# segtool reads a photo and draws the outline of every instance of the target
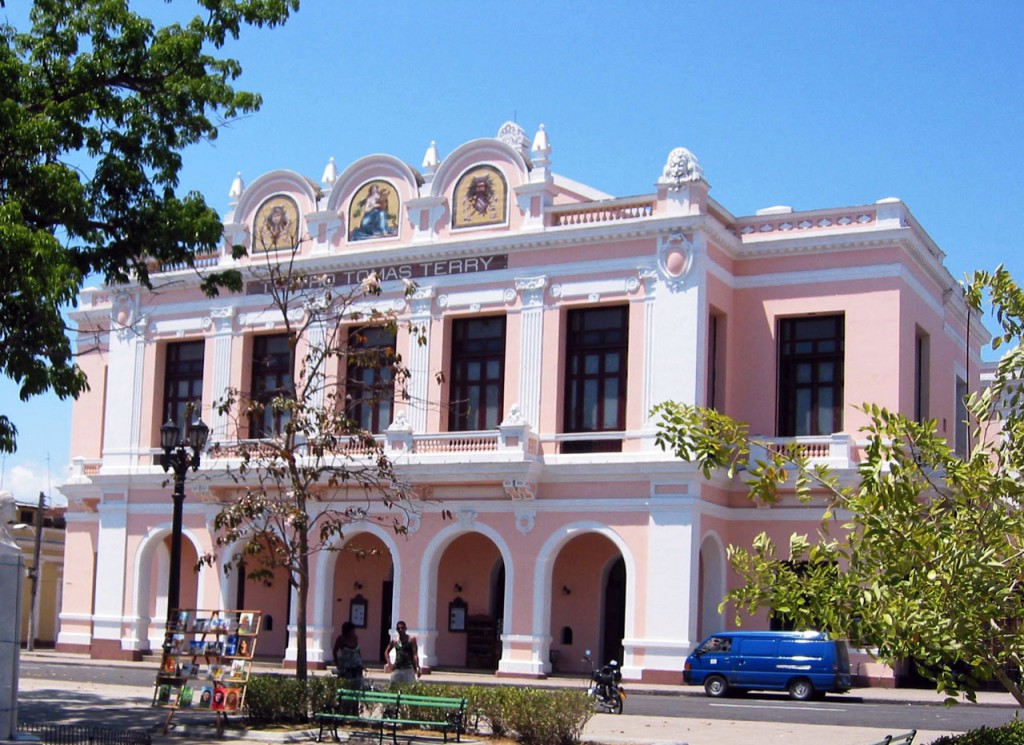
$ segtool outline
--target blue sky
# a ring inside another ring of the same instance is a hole
[[[698,157],[716,199],[737,216],[780,203],[802,209],[865,204],[893,195],[902,199],[944,251],[953,277],[1002,263],[1024,281],[1020,234],[1024,217],[1024,52],[1024,2],[601,2],[378,2],[370,4],[309,0],[284,28],[251,32],[228,50],[245,68],[238,87],[264,94],[262,111],[224,127],[217,141],[188,150],[181,187],[199,191],[222,213],[228,209],[227,191],[237,170],[248,183],[269,170],[289,167],[318,181],[329,156],[342,168],[365,155],[388,152],[418,167],[432,139],[443,156],[470,139],[494,136],[505,121],[517,120],[531,136],[543,122],[551,138],[553,170],[617,196],[650,193],[671,148],[684,145]],[[7,380],[0,384],[0,410],[12,417],[20,429],[19,452],[2,459],[0,486],[29,501],[41,490],[55,493],[69,463],[70,404],[43,397],[22,405]],[[139,3],[142,8],[168,13],[185,4]]]

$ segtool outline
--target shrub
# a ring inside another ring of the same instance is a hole
[[[259,674],[251,677],[248,683],[243,711],[247,724],[254,726],[305,724],[310,722],[313,713],[321,711],[333,701],[338,682],[333,678],[312,676],[303,682],[293,676],[278,674]]]
[[[959,735],[938,737],[930,745],[1024,745],[1024,720],[1015,719],[1005,725],[993,728],[983,727],[979,729],[969,731]]]
[[[509,689],[513,696],[508,710],[509,716],[507,725],[515,734],[516,740],[524,745],[577,745],[581,740],[583,729],[593,714],[593,702],[583,690],[565,690],[553,691],[516,687]]]
[[[413,694],[467,699],[467,729],[477,729],[481,723],[495,737],[510,737],[525,745],[579,745],[584,727],[593,713],[593,703],[583,690],[545,690],[514,685],[502,686],[470,686],[419,682],[390,688]],[[303,682],[291,676],[276,674],[264,674],[250,677],[244,708],[247,725],[256,726],[307,724],[316,712],[326,710],[332,703],[340,681],[331,676],[314,676]]]

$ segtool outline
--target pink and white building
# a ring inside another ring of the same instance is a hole
[[[365,659],[377,661],[389,630],[401,617],[418,638],[424,667],[472,667],[516,677],[579,669],[584,650],[621,660],[626,678],[680,683],[684,657],[702,636],[732,624],[716,607],[731,584],[725,550],[766,530],[780,538],[816,527],[821,512],[790,500],[769,509],[750,505],[741,483],[716,474],[710,480],[656,446],[652,406],[668,399],[717,407],[783,444],[795,440],[835,471],[854,473],[861,448],[859,404],[873,401],[912,416],[933,418],[956,447],[968,446],[960,399],[978,386],[985,329],[968,312],[940,250],[899,199],[804,211],[779,206],[737,217],[713,199],[698,160],[683,147],[651,158],[652,192],[617,198],[553,172],[548,134],[506,123],[496,137],[469,141],[442,158],[432,143],[419,170],[390,155],[368,155],[340,171],[331,160],[319,182],[289,170],[266,173],[247,186],[235,178],[222,251],[197,261],[201,267],[248,269],[250,259],[232,260],[229,245],[242,243],[258,256],[265,231],[284,230],[303,246],[299,264],[332,285],[353,284],[375,270],[384,281],[380,305],[427,328],[426,345],[399,334],[395,344],[413,373],[410,399],[381,402],[363,413],[405,475],[427,497],[406,520],[407,536],[355,522],[339,542],[371,550],[364,560],[342,550],[315,559],[308,643],[311,663],[326,662],[341,622],[356,615]],[[256,387],[281,339],[281,328],[257,286],[211,299],[200,294],[195,271],[165,266],[154,277],[158,294],[132,286],[84,290],[75,317],[81,326],[105,329],[98,347],[83,337],[80,360],[92,385],[74,407],[63,597],[58,647],[103,658],[138,657],[162,643],[171,527],[170,489],[159,463],[159,428],[168,411],[198,397],[216,443],[248,437],[211,406],[228,387]],[[183,606],[262,609],[261,653],[294,661],[294,601],[285,582],[241,582],[217,568],[191,571],[195,558],[213,547],[212,521],[230,488],[222,460],[209,457],[185,487]],[[404,297],[406,276],[419,285],[413,297]]]

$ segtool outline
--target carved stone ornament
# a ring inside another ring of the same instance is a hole
[[[229,306],[228,307],[216,308],[211,309],[208,317],[203,319],[203,327],[205,331],[211,328],[223,333],[232,331],[236,312],[235,307]]]
[[[501,426],[520,426],[526,424],[526,420],[522,416],[520,407],[518,403],[511,405],[508,414],[501,423]]]
[[[515,525],[517,529],[521,534],[525,535],[531,532],[535,524],[536,510],[516,510],[515,515]]]
[[[457,511],[456,516],[459,523],[463,528],[471,528],[476,522],[478,515],[477,511],[472,509],[464,509]]]
[[[535,496],[535,484],[514,479],[503,481],[503,486],[506,496],[511,499],[516,501],[529,500],[533,500]]]
[[[538,277],[515,279],[515,289],[522,297],[522,301],[524,306],[534,307],[543,305],[544,291],[548,283],[548,279],[545,275]]]
[[[0,492],[0,544],[17,547],[16,543],[8,531],[8,524],[14,522],[17,512],[16,502],[14,496],[9,492]]]
[[[670,290],[677,290],[681,288],[693,265],[694,244],[685,234],[676,232],[661,237],[659,241],[658,256],[658,268],[666,279],[666,284]]]
[[[408,534],[414,534],[421,528],[421,516],[416,513],[408,513],[406,516],[406,529]]]
[[[530,140],[525,130],[518,124],[510,121],[505,123],[499,130],[497,138],[517,151],[528,161],[530,157]]]
[[[663,169],[662,177],[658,183],[667,186],[671,190],[679,190],[688,182],[703,180],[704,176],[703,171],[694,155],[685,148],[680,147],[672,150]]]
[[[388,427],[388,432],[411,432],[412,428],[404,410],[397,412],[393,421]]]

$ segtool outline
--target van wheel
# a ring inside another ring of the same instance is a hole
[[[729,687],[725,678],[719,675],[711,675],[705,680],[704,687],[707,696],[718,698],[723,697],[727,694]]]
[[[806,701],[811,699],[815,693],[814,687],[810,681],[806,679],[799,678],[790,682],[788,689],[791,698],[800,701]]]

